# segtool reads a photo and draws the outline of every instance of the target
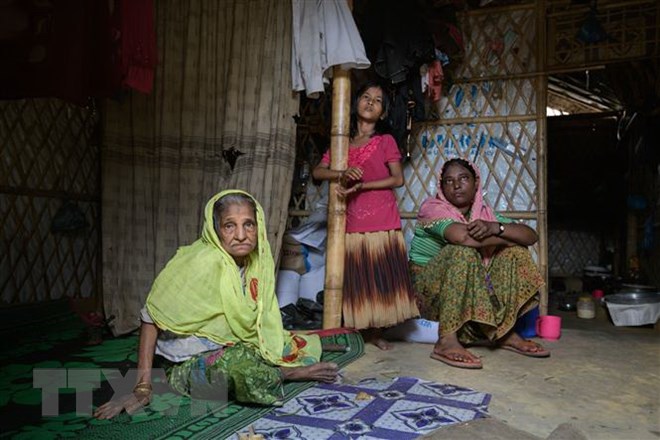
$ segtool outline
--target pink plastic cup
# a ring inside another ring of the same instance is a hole
[[[561,317],[552,315],[546,315],[544,316],[538,316],[536,323],[536,332],[540,337],[544,339],[555,340],[559,339],[561,335]]]

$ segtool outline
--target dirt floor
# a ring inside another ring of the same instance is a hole
[[[579,438],[620,440],[629,439],[660,439],[660,332],[657,327],[615,327],[605,313],[593,320],[578,319],[575,312],[552,312],[563,317],[562,335],[559,341],[537,340],[552,351],[551,358],[539,359],[525,357],[509,351],[478,347],[471,349],[481,357],[484,367],[481,371],[452,368],[429,358],[432,345],[406,342],[395,342],[392,351],[382,351],[368,344],[365,356],[347,367],[343,374],[348,381],[369,377],[410,376],[467,387],[492,394],[489,412],[494,419],[486,423],[463,427],[462,431],[436,432],[431,438]],[[495,435],[493,423],[512,430],[499,436]],[[560,425],[567,424],[578,433],[554,432]]]

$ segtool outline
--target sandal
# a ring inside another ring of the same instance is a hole
[[[500,348],[517,353],[524,356],[538,358],[545,358],[550,356],[550,351],[544,348],[539,344],[533,341],[527,340],[523,340],[522,343],[530,343],[534,344],[537,349],[536,351],[523,350],[520,348],[510,344],[504,345],[504,344],[499,346]]]
[[[481,361],[474,362],[470,362],[453,359],[446,355],[432,352],[430,356],[433,359],[437,360],[446,364],[457,368],[470,369],[482,369],[483,367]],[[450,356],[453,352],[454,355],[459,354],[455,351],[450,351],[449,352]]]

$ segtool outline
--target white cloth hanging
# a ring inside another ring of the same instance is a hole
[[[292,0],[293,25],[292,58],[292,82],[294,91],[305,91],[308,97],[316,98],[320,92],[324,92],[324,84],[331,76],[332,72],[331,67],[340,65],[344,68],[367,69],[371,64],[367,57],[362,40],[346,0]]]

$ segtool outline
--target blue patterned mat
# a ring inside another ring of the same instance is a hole
[[[452,385],[441,384],[410,377],[401,377],[390,380],[365,379],[354,385],[342,384],[320,384],[301,393],[281,407],[273,410],[252,424],[255,433],[261,434],[267,439],[307,439],[311,440],[336,439],[413,439],[445,426],[488,416],[487,409],[491,396],[485,393]],[[247,426],[240,433],[248,433]]]

